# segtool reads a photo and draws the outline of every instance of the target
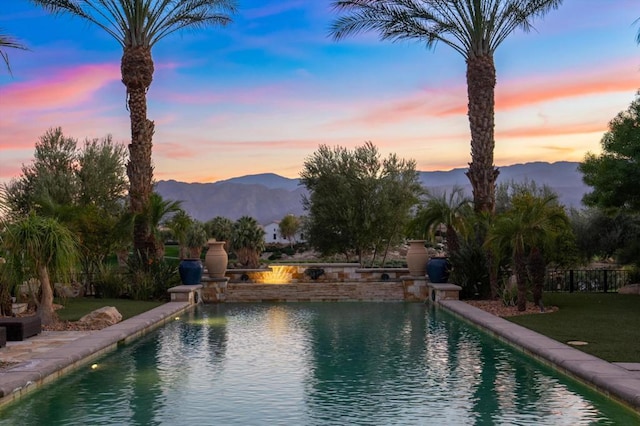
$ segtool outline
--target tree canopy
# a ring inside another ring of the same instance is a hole
[[[309,195],[303,198],[303,206],[308,212],[306,235],[310,244],[325,255],[341,253],[348,257],[357,256],[362,264],[364,255],[384,249],[401,238],[411,209],[418,201],[418,197],[422,191],[414,161],[400,160],[393,153],[383,160],[373,143],[368,142],[352,150],[341,147],[330,148],[324,144],[311,156],[306,159],[300,180],[309,191]]]
[[[635,212],[640,212],[640,156],[640,92],[638,92],[635,99],[627,110],[620,112],[609,124],[609,131],[605,133],[601,141],[602,151],[600,155],[588,153],[583,162],[579,165],[579,169],[583,174],[583,179],[586,184],[592,187],[592,191],[583,197],[583,203],[589,206],[596,206],[606,209],[610,209]]]

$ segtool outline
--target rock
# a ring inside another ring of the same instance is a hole
[[[115,307],[103,307],[89,313],[81,318],[78,322],[84,325],[90,326],[92,328],[103,328],[112,325],[116,324],[122,320],[122,316]]]
[[[59,297],[68,298],[73,298],[80,297],[84,295],[84,286],[80,283],[74,282],[72,283],[55,283],[54,286],[56,293]]]
[[[620,294],[640,294],[640,284],[631,284],[623,287],[618,290],[619,295]]]

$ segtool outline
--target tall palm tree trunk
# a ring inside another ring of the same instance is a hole
[[[492,55],[470,57],[467,61],[468,113],[471,135],[471,161],[467,175],[472,185],[474,202],[474,207],[477,212],[494,212],[495,200],[495,189],[496,181],[499,171],[493,166],[493,153],[495,144],[494,137],[494,96],[496,81],[496,72]]]
[[[127,87],[128,107],[130,112],[131,130],[131,142],[128,147],[130,156],[127,166],[127,173],[130,184],[130,210],[137,218],[134,224],[134,233],[133,237],[134,249],[140,253],[145,259],[149,256],[155,257],[156,251],[154,241],[149,235],[153,233],[149,228],[149,223],[141,214],[149,202],[149,198],[152,191],[152,184],[153,170],[151,158],[152,146],[152,139],[154,132],[154,122],[147,119],[147,106],[146,93],[152,81],[154,68],[150,47],[125,47],[121,62],[122,83]]]

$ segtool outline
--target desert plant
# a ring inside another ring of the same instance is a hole
[[[131,255],[127,263],[127,275],[131,283],[128,296],[135,300],[166,300],[168,296],[167,290],[172,287],[180,284],[180,278],[178,274],[178,264],[169,260],[161,259],[154,260],[146,259],[139,252]]]
[[[264,231],[254,218],[247,216],[243,216],[234,223],[231,241],[231,248],[237,256],[239,262],[243,267],[256,268],[259,266],[259,256],[264,248]]]
[[[131,293],[129,281],[117,266],[107,265],[103,264],[99,268],[92,281],[93,286],[96,297],[105,298],[120,298]]]
[[[53,305],[53,288],[51,280],[52,275],[60,279],[68,277],[76,266],[78,258],[78,248],[75,236],[64,226],[55,219],[32,214],[8,225],[3,236],[3,242],[7,255],[7,263],[11,266],[10,271],[18,275],[24,274],[24,268],[28,268],[41,282],[41,295],[37,305],[37,311],[44,325],[54,323],[56,317]]]
[[[185,234],[185,243],[188,248],[190,258],[200,258],[203,247],[207,244],[207,234],[203,225],[203,224],[198,221],[193,221],[190,226],[187,230]]]

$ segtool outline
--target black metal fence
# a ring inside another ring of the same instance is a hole
[[[556,292],[614,292],[626,285],[630,284],[630,277],[628,271],[622,270],[602,269],[592,270],[548,270],[545,285],[545,291]]]

